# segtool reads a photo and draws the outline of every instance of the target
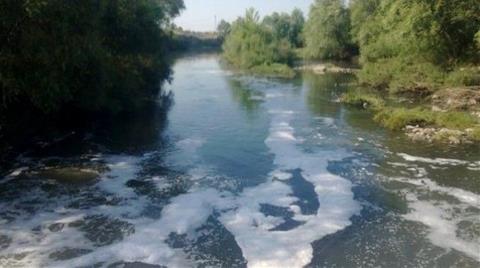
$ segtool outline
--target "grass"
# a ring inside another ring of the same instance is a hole
[[[436,120],[436,125],[452,129],[457,129],[462,130],[473,127],[479,123],[478,119],[473,116],[467,112],[445,112],[441,113],[437,113]]]
[[[348,92],[342,96],[342,102],[353,106],[371,109],[374,113],[374,120],[382,126],[391,130],[401,130],[408,126],[412,126],[429,127],[439,129],[438,133],[434,135],[433,140],[439,142],[448,142],[452,140],[462,140],[465,136],[470,141],[480,142],[480,119],[466,111],[452,111],[440,112],[432,111],[430,107],[419,104],[411,108],[401,107],[395,107],[394,103],[387,102],[377,93],[363,89],[356,89]]]
[[[374,120],[389,129],[396,130],[402,129],[408,125],[416,125],[423,126],[434,125],[435,119],[431,112],[417,108],[413,109],[399,108],[384,108],[375,115]]]
[[[472,132],[470,133],[469,134],[469,135],[472,140],[480,142],[480,126],[475,126],[477,127],[474,127]]]
[[[295,77],[296,73],[295,72],[292,68],[285,64],[275,63],[271,64],[268,64],[258,65],[250,68],[249,71],[255,74],[267,76],[272,77],[288,78],[292,78]]]
[[[478,120],[467,112],[435,112],[422,108],[415,108],[411,109],[401,108],[385,108],[378,112],[375,116],[374,120],[386,127],[393,130],[398,130],[410,125],[414,125],[436,127],[440,127],[457,130],[463,130],[474,127],[479,123]]]
[[[342,96],[341,101],[344,103],[355,106],[360,107],[365,107],[366,104],[369,107],[374,110],[378,110],[382,109],[385,105],[385,101],[380,97],[379,96],[372,93],[362,92],[358,90],[351,90]]]
[[[476,86],[480,85],[480,67],[468,66],[467,67],[463,67],[457,68],[453,71],[449,73],[445,81],[445,85],[448,86]]]
[[[410,92],[418,90],[422,91],[426,89],[433,91],[439,87],[443,82],[445,74],[439,67],[427,62],[422,62],[415,59],[393,58],[395,59],[381,60],[374,63],[365,64],[359,73],[359,79],[361,84],[366,84],[378,89],[387,89],[390,93],[399,94],[406,92]]]

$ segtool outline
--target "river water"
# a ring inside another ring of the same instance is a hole
[[[183,56],[175,62],[173,81],[165,89],[174,93],[169,112],[159,107],[111,124],[96,132],[69,136],[21,154],[0,181],[0,267],[478,267],[480,263],[480,150],[479,146],[453,147],[410,143],[403,135],[386,131],[376,126],[368,112],[344,106],[336,100],[352,85],[354,77],[343,74],[316,75],[305,73],[292,80],[267,79],[237,74],[223,67],[216,55]]]

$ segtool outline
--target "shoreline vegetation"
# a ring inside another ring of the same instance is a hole
[[[79,130],[87,130],[92,125],[101,125],[115,117],[125,118],[133,114],[149,110],[153,104],[167,108],[172,96],[162,91],[162,84],[170,80],[172,55],[175,49],[173,20],[185,8],[182,0],[163,0],[114,1],[108,0],[85,1],[41,0],[19,0],[17,1],[2,1],[0,12],[1,23],[0,32],[0,161],[9,156],[18,147],[30,148],[39,140],[47,140]]]
[[[308,19],[304,19],[300,11],[294,11],[300,14],[275,13],[262,19],[255,10],[251,9],[242,17],[230,25],[224,22],[219,30],[224,35],[223,54],[226,61],[235,67],[256,74],[277,77],[294,77],[296,71],[310,71],[317,74],[333,73],[352,73],[357,77],[357,85],[341,98],[342,102],[363,109],[371,110],[375,121],[387,129],[405,132],[413,141],[436,142],[454,144],[480,142],[480,0],[433,1],[429,0],[353,0],[346,4],[340,0],[316,0],[311,7]],[[335,63],[340,61],[359,63],[354,68]],[[303,19],[295,21],[294,17]]]
[[[223,57],[225,61],[235,68],[242,70],[248,73],[257,74],[270,77],[291,78],[295,77],[295,72],[293,68],[294,58],[294,49],[302,46],[302,40],[301,33],[304,26],[305,20],[301,11],[296,8],[291,14],[283,13],[274,13],[262,19],[259,14],[255,9],[252,8],[247,10],[245,16],[239,18],[231,24],[223,21],[220,23],[218,31],[220,36],[224,38],[223,47]]]
[[[60,113],[64,110],[77,110],[79,114],[86,112],[106,112],[115,114],[141,106],[145,102],[155,99],[161,90],[160,85],[170,77],[169,55],[172,48],[172,21],[184,8],[183,0],[97,1],[65,1],[23,0],[21,1],[5,1],[0,12],[2,23],[0,31],[0,109],[3,113],[19,106],[30,107],[37,111],[50,116]]]

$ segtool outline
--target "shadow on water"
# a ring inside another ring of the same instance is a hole
[[[4,156],[0,172],[4,172],[12,166],[18,156],[24,158],[71,157],[80,157],[86,154],[141,154],[164,145],[165,141],[162,136],[162,132],[168,125],[168,112],[173,104],[173,94],[169,93],[159,97],[157,101],[149,103],[140,108],[117,115],[97,114],[79,118],[72,117],[65,121],[61,119],[43,124],[37,124],[27,127],[32,119],[23,121],[25,125],[18,124],[2,141],[9,146],[4,147]],[[28,128],[27,133],[19,130],[23,128]]]

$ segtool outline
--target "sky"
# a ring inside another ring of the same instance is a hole
[[[310,5],[315,0],[184,0],[186,8],[182,13],[181,16],[175,19],[175,23],[186,30],[201,31],[211,31],[215,30],[215,15],[217,23],[222,19],[230,22],[235,20],[237,17],[242,16],[247,8],[253,7],[258,10],[261,16],[267,15],[274,12],[290,12],[297,7],[304,11],[305,16],[307,16]]]

